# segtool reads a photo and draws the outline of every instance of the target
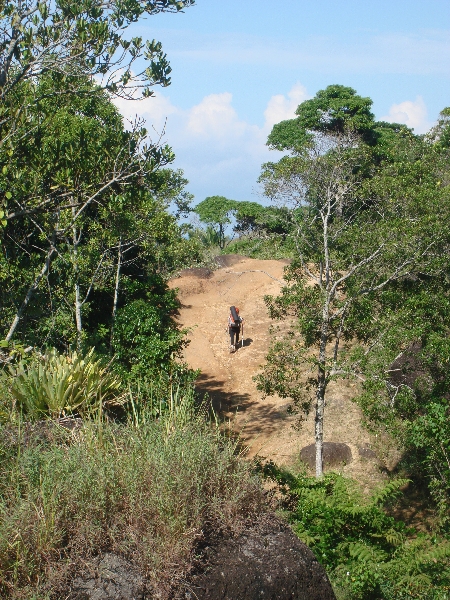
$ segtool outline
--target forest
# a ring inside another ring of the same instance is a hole
[[[266,142],[269,148],[284,153],[280,161],[263,164],[258,182],[264,201],[237,201],[220,195],[194,200],[184,173],[173,167],[176,151],[155,137],[141,119],[126,123],[113,100],[151,98],[154,86],[170,86],[171,67],[159,41],[128,36],[131,25],[143,17],[189,9],[194,0],[16,0],[0,3],[0,590],[1,598],[47,600],[66,597],[67,587],[88,559],[110,551],[131,560],[162,599],[193,569],[193,553],[205,531],[226,532],[275,509],[324,566],[338,600],[448,599],[450,587],[450,373],[450,269],[450,108],[444,106],[432,130],[420,136],[404,125],[375,120],[371,99],[344,85],[332,84],[298,106],[295,118],[275,124]],[[172,278],[185,269],[217,269],[216,257],[229,254],[287,262],[280,294],[263,298],[275,331],[262,369],[253,375],[261,397],[285,398],[297,419],[314,418],[315,472],[258,458],[250,460],[196,384],[200,373],[184,360],[190,332],[176,320],[181,304]],[[367,430],[390,439],[402,457],[384,485],[366,494],[359,482],[324,468],[323,449],[329,385],[338,380],[357,383],[356,402]],[[412,524],[400,507],[413,502],[420,522]]]

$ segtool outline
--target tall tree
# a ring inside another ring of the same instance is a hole
[[[5,154],[16,155],[18,146],[28,139],[30,144],[36,143],[39,128],[51,127],[55,112],[41,110],[36,120],[36,107],[50,104],[47,99],[74,98],[95,93],[95,87],[100,87],[110,94],[133,98],[152,95],[151,87],[155,85],[169,86],[171,69],[160,43],[155,41],[145,42],[140,37],[126,38],[126,29],[144,15],[154,15],[161,12],[178,12],[193,4],[195,0],[55,0],[14,0],[0,4],[0,146]],[[55,189],[51,197],[41,198],[33,197],[19,212],[14,204],[14,194],[6,180],[0,188],[0,209],[3,215],[0,225],[6,220],[21,218],[38,210],[51,213],[64,207],[71,210]],[[53,81],[53,86],[36,85],[44,77]],[[135,67],[141,58],[146,66],[141,71]],[[96,82],[97,86],[85,86],[86,79]]]
[[[206,198],[196,206],[194,210],[198,215],[202,222],[212,227],[217,235],[220,249],[225,248],[226,238],[225,232],[228,225],[231,224],[231,218],[233,213],[237,208],[238,203],[223,196],[212,196]]]
[[[261,179],[267,196],[290,208],[290,220],[296,246],[296,259],[287,271],[288,284],[280,297],[267,299],[271,316],[282,319],[289,314],[296,318],[288,335],[275,342],[269,354],[267,368],[259,378],[259,388],[266,394],[276,393],[291,398],[308,410],[310,399],[308,388],[314,390],[315,404],[316,476],[322,475],[322,453],[325,398],[328,385],[334,378],[350,376],[359,370],[359,363],[351,358],[342,343],[355,337],[369,347],[379,334],[373,320],[377,297],[398,282],[415,276],[418,270],[427,270],[437,246],[444,247],[447,239],[438,224],[437,197],[429,188],[425,194],[405,197],[390,193],[385,179],[377,174],[385,168],[378,165],[379,157],[364,140],[374,141],[377,127],[383,131],[386,127],[371,121],[374,135],[370,134],[367,109],[371,102],[350,94],[353,103],[363,108],[363,118],[351,111],[335,110],[334,92],[348,89],[333,85],[329,110],[322,102],[325,94],[321,92],[305,107],[301,104],[296,114],[309,115],[311,106],[320,108],[313,113],[318,119],[303,123],[296,143],[281,137],[280,148],[287,144],[292,154],[276,164],[265,165]],[[403,160],[415,162],[418,158],[409,149],[415,146],[416,138],[409,132],[400,128],[396,134],[403,147]],[[317,373],[305,382],[304,373],[307,365],[312,365]],[[273,145],[276,135],[285,131],[281,125],[268,141]],[[418,192],[417,181],[411,185]]]
[[[169,202],[176,202],[185,210],[190,198],[184,190],[185,180],[180,172],[174,172],[165,167],[173,158],[171,148],[145,144],[146,133],[139,123],[130,131],[125,130],[119,113],[105,92],[86,81],[78,86],[88,93],[69,99],[49,94],[30,114],[30,124],[35,127],[34,137],[16,145],[16,154],[0,152],[3,169],[0,178],[12,191],[11,203],[16,207],[16,216],[11,214],[1,236],[1,258],[4,271],[10,275],[1,292],[0,311],[4,335],[8,342],[17,331],[32,344],[51,343],[62,346],[94,339],[100,329],[111,328],[110,338],[117,313],[124,304],[121,290],[124,277],[142,281],[153,273],[164,274],[185,263],[189,249],[195,254],[194,244],[183,239],[174,217],[167,212]],[[52,76],[45,76],[38,85],[49,90],[56,85]],[[38,210],[42,202],[53,202],[55,195],[59,198],[51,212]],[[52,110],[53,119],[41,126],[40,114]],[[92,323],[91,312],[96,314],[96,323]]]

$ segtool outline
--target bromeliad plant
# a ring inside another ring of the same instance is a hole
[[[7,389],[15,409],[29,419],[33,420],[47,417],[56,418],[75,414],[85,416],[107,405],[122,403],[119,378],[110,372],[100,359],[95,358],[93,347],[85,356],[74,351],[66,355],[61,354],[54,348],[42,356],[34,356],[30,361],[20,360],[16,365],[11,365],[0,375],[2,387]]]

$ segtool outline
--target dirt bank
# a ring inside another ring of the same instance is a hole
[[[297,417],[287,414],[288,402],[277,397],[262,399],[252,378],[259,371],[267,353],[270,341],[269,328],[271,324],[264,302],[264,295],[278,293],[282,285],[285,261],[269,260],[257,260],[235,256],[221,257],[223,267],[213,272],[202,270],[185,271],[171,282],[171,287],[179,289],[179,297],[182,304],[178,320],[183,326],[191,328],[190,343],[185,352],[185,358],[192,368],[201,369],[199,389],[210,395],[217,409],[229,418],[235,431],[240,431],[249,448],[249,457],[257,454],[272,459],[279,464],[293,464],[298,460],[300,449],[314,441],[314,418],[312,414],[305,421],[300,432],[292,428]],[[361,412],[351,400],[357,390],[355,382],[342,381],[330,384],[326,408],[324,437],[325,441],[345,443],[350,447],[353,457],[350,463],[342,467],[343,472],[363,482],[369,488],[383,479],[379,458],[363,449],[372,448],[383,458],[377,443],[361,425]],[[229,354],[229,340],[226,330],[229,305],[237,305],[245,319],[244,344],[235,354]]]

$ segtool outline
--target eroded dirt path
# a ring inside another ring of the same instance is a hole
[[[282,285],[284,262],[273,260],[257,260],[230,255],[222,257],[224,266],[210,276],[202,270],[192,270],[171,281],[171,287],[178,288],[181,307],[179,321],[184,327],[192,328],[189,345],[185,351],[185,359],[191,367],[202,371],[199,381],[199,389],[210,395],[216,408],[229,419],[234,430],[238,432],[248,445],[250,457],[257,454],[273,460],[279,464],[295,464],[301,448],[314,442],[314,417],[311,413],[299,431],[292,428],[297,418],[287,413],[289,402],[277,397],[262,399],[253,380],[264,362],[270,343],[269,329],[271,324],[264,302],[264,295],[278,293]],[[356,393],[356,385],[345,381],[330,385],[326,409],[324,436],[325,441],[344,442],[350,446],[354,458],[351,463],[343,467],[342,471],[363,482],[370,488],[382,479],[378,460],[361,456],[360,448],[368,444],[376,448],[380,457],[382,450],[361,425],[360,409],[350,400]],[[230,305],[236,305],[245,319],[244,344],[235,354],[229,354],[229,340],[226,328]]]

